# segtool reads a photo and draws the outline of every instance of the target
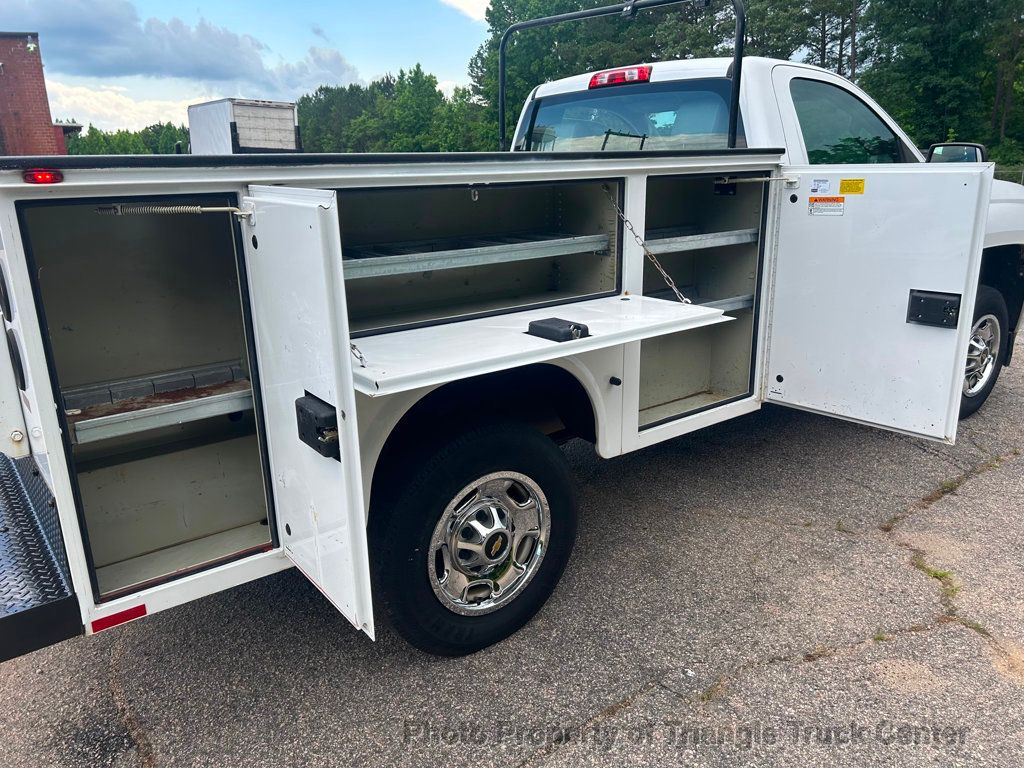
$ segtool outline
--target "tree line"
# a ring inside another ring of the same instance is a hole
[[[1024,164],[1024,4],[1019,0],[794,0],[747,0],[746,54],[813,63],[854,80],[883,105],[920,146],[951,139],[988,143],[994,159],[1004,164]],[[487,38],[467,65],[471,84],[446,96],[438,90],[438,79],[417,65],[364,85],[322,86],[298,99],[298,118],[306,152],[439,151],[497,150],[497,45],[503,31],[516,21],[604,4],[604,0],[492,0],[487,15]],[[731,55],[734,26],[731,0],[712,0],[706,9],[701,2],[643,12],[631,21],[610,17],[520,32],[510,45],[508,78],[509,132],[513,129],[521,105],[536,84],[568,75],[627,64],[682,58]],[[124,145],[153,152],[174,150],[162,137],[170,126],[151,126],[135,137],[131,132],[104,133],[92,128],[68,148],[76,152],[91,151],[103,141],[104,151],[119,151]]]
[[[176,152],[176,145],[180,144],[183,152],[187,152],[189,138],[188,129],[183,125],[176,126],[169,122],[164,124],[157,123],[137,131],[122,130],[112,131],[103,131],[91,125],[82,133],[65,137],[68,153],[73,155],[122,154],[172,154]]]

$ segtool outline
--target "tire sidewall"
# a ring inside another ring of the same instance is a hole
[[[1000,345],[995,370],[984,388],[972,397],[961,393],[960,419],[969,417],[979,410],[991,393],[999,377],[1009,344],[1009,324],[1008,313],[1005,301],[1001,293],[997,289],[982,284],[979,288],[973,317],[971,323],[971,328],[983,316],[991,314],[997,318],[1000,328]]]
[[[538,611],[553,590],[569,558],[576,533],[575,498],[564,456],[549,438],[528,426],[516,424],[481,425],[443,445],[408,478],[389,510],[381,510],[382,518],[375,527],[375,598],[398,631],[414,645],[429,652],[445,655],[463,655],[493,644],[518,630]],[[505,470],[527,475],[539,486],[547,499],[551,523],[547,552],[529,584],[507,604],[490,613],[477,616],[460,615],[448,609],[433,592],[428,575],[428,559],[432,534],[446,507],[467,484],[484,475]]]

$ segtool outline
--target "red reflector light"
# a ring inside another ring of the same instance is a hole
[[[138,618],[144,617],[147,613],[145,604],[142,604],[93,621],[92,624],[92,632],[98,632]]]
[[[652,68],[648,65],[640,66],[605,71],[597,73],[591,78],[589,88],[598,88],[615,85],[639,82],[649,82]]]
[[[26,183],[35,184],[53,184],[62,182],[64,178],[62,172],[58,170],[36,169],[28,170],[23,173],[23,179]]]

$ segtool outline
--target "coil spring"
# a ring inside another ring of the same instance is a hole
[[[96,209],[97,213],[105,215],[147,215],[151,214],[160,215],[195,214],[200,214],[204,212],[202,206],[196,205],[158,205],[136,204],[113,204],[105,206],[101,206]]]

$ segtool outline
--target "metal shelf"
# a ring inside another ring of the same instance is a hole
[[[67,417],[74,443],[82,444],[179,424],[253,409],[252,385],[246,380],[235,380],[202,387],[179,390],[91,406],[86,408],[69,411]]]
[[[501,237],[487,237],[452,240],[349,247],[344,249],[343,273],[346,280],[395,275],[554,257],[566,255],[603,252],[609,249],[609,237],[605,234],[572,236],[556,233],[543,233]]]
[[[700,306],[710,307],[720,309],[724,312],[728,312],[753,308],[754,304],[754,294],[738,296],[713,301],[702,302]]]
[[[671,234],[672,230],[653,230],[648,236],[646,241],[650,251],[655,254],[663,254],[705,249],[741,244],[754,243],[758,242],[759,228],[751,228],[723,232],[692,234]]]
[[[693,305],[712,308],[727,312],[754,308],[754,294],[749,294],[730,297],[709,301],[703,301],[695,295],[693,290],[688,290],[689,286],[682,286],[681,289],[684,295],[692,299]],[[661,289],[657,291],[644,293],[645,296],[667,300],[676,301],[674,293],[669,289]]]

